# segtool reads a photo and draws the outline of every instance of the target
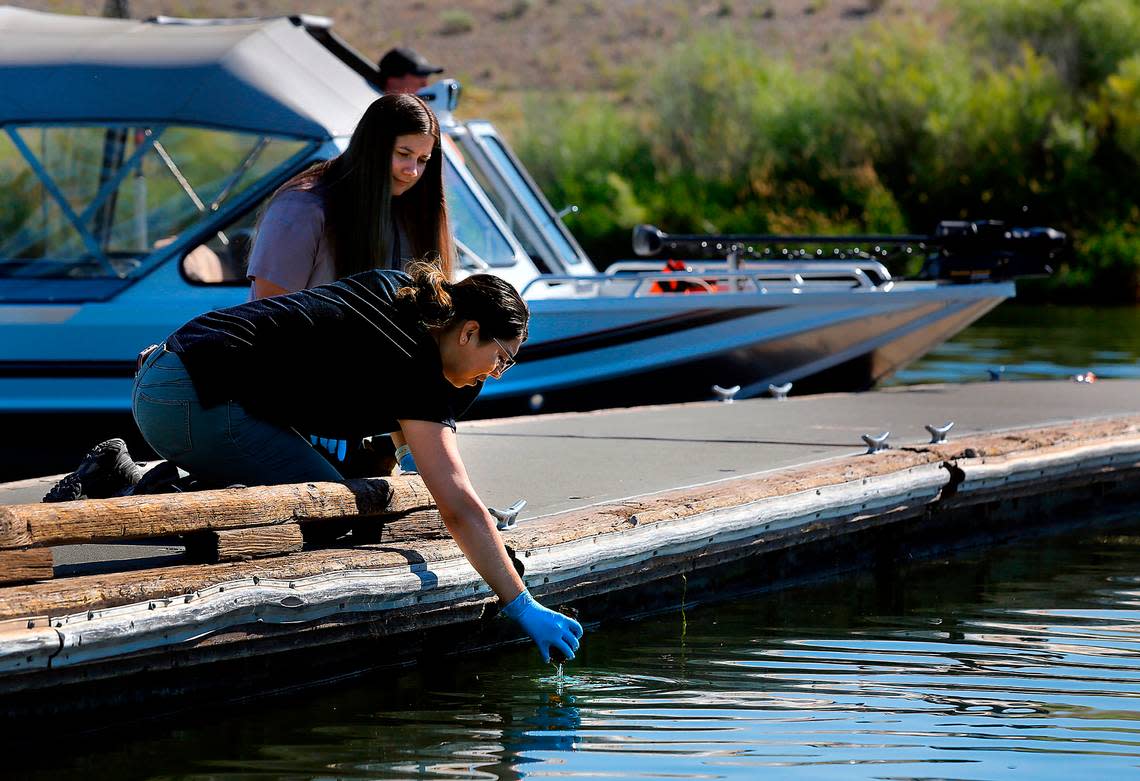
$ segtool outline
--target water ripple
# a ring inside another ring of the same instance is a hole
[[[132,741],[66,762],[66,772],[28,777],[232,779],[262,778],[439,779],[603,778],[764,779],[987,780],[1018,774],[1038,780],[1135,778],[1140,762],[1140,590],[1140,519],[1115,533],[1077,535],[916,566],[890,575],[868,575],[592,630],[579,659],[557,676],[524,646],[423,669],[377,675],[320,693],[309,693],[213,724],[183,726],[159,740]]]

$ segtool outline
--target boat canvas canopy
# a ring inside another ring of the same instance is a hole
[[[341,62],[305,30],[303,17],[235,21],[212,25],[62,16],[5,7],[0,8],[0,42],[4,63],[0,71],[0,123],[160,123],[213,126],[262,134],[317,139],[350,135],[365,109],[378,95],[363,77]]]

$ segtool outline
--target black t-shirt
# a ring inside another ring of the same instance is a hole
[[[435,421],[455,428],[455,418],[471,404],[482,386],[455,388],[443,377],[438,345],[432,335],[420,324],[413,304],[395,299],[397,290],[412,281],[403,271],[371,270],[322,286],[209,312],[189,321],[166,340],[167,348],[181,357],[204,407],[233,400],[253,414],[308,434],[340,438],[352,438],[398,430],[397,419]]]

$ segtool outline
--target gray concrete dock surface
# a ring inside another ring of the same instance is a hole
[[[712,402],[466,422],[458,427],[461,451],[477,490],[489,505],[504,508],[522,497],[528,501],[520,522],[593,505],[865,453],[861,435],[891,432],[890,443],[895,447],[928,442],[930,437],[924,426],[955,422],[948,436],[950,442],[981,433],[1140,413],[1140,381],[1116,380],[1086,384],[1069,381],[1033,381],[899,387],[858,394],[830,394],[774,400],[765,398],[726,403]],[[55,550],[56,565],[158,557],[176,554],[180,548],[148,545],[64,546]],[[38,502],[54,477],[0,485],[0,504]]]
[[[521,518],[532,518],[619,499],[864,453],[861,435],[891,431],[890,444],[897,446],[930,442],[925,426],[956,422],[947,439],[953,441],[971,435],[1081,420],[1140,413],[1140,381],[1119,380],[1082,384],[1074,382],[1006,382],[901,387],[857,394],[829,394],[777,400],[764,398],[726,404],[714,402],[472,422],[460,426],[460,448],[478,492],[492,506],[506,506],[521,496],[529,501]]]

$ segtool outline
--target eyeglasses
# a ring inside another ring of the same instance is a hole
[[[515,355],[510,352],[497,338],[492,337],[492,339],[506,357],[499,354],[496,355],[496,366],[495,373],[496,377],[500,377],[516,363]]]

